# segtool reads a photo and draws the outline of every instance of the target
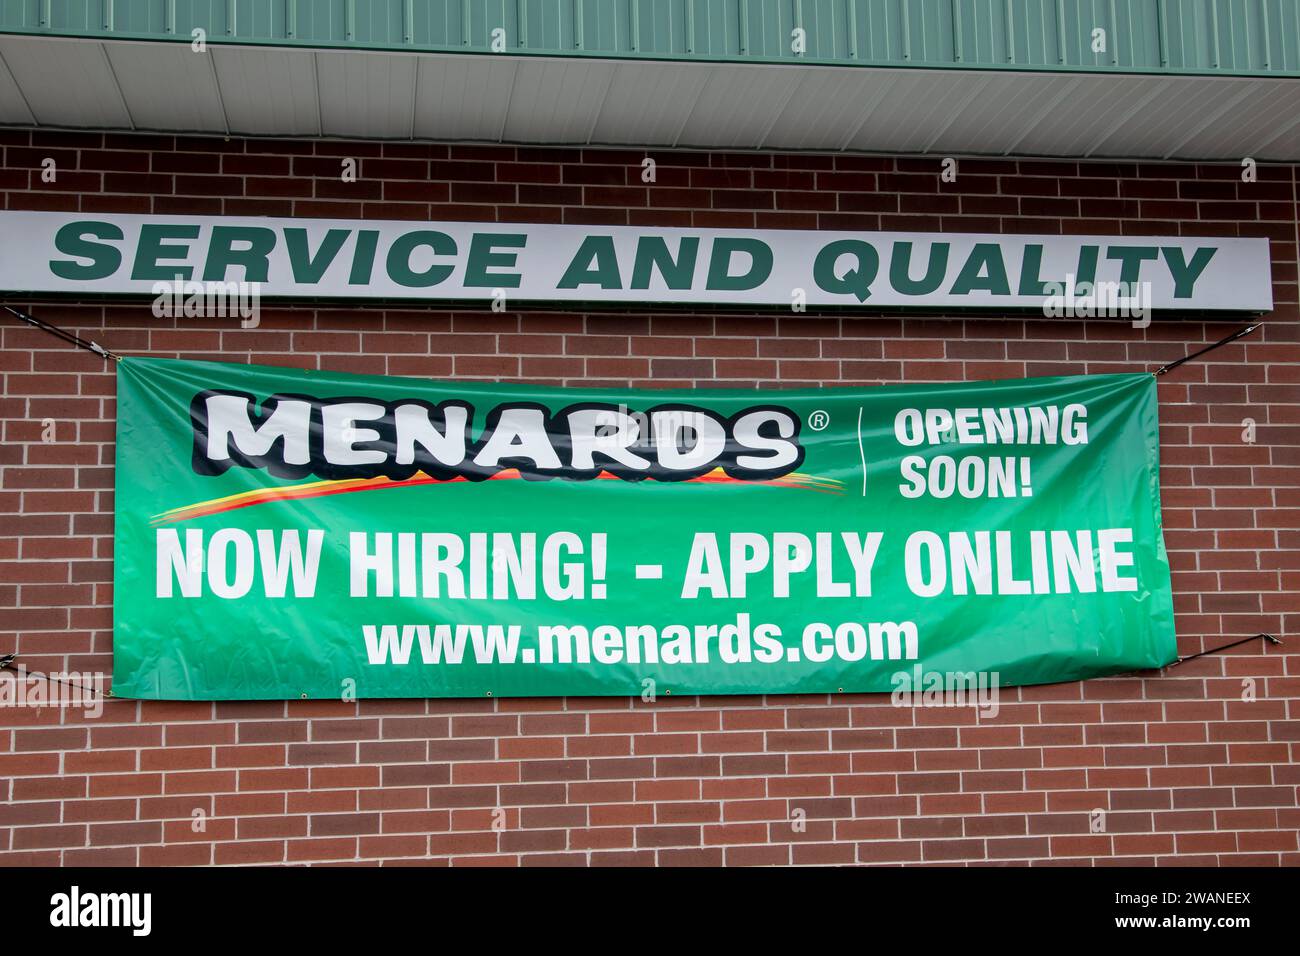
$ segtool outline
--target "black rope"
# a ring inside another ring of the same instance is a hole
[[[86,351],[98,355],[106,360],[120,361],[121,357],[92,341],[84,339],[66,330],[50,324],[31,315],[24,311],[11,306],[4,306],[5,310],[30,326],[45,332]]]
[[[16,654],[0,655],[0,671],[7,670],[13,670],[15,674],[21,675],[25,678],[32,677],[67,686],[77,689],[85,693],[92,693],[109,699],[113,696],[111,692],[102,692],[90,687],[57,678],[45,673],[28,671],[25,666],[15,666]]]
[[[1178,359],[1163,366],[1153,373],[1156,377],[1164,375],[1183,364],[1252,333],[1261,327],[1262,323],[1255,323],[1237,331],[1222,339],[1195,352]]]
[[[1218,341],[1161,367],[1153,373],[1157,378],[1192,360],[1253,333],[1263,324],[1255,323],[1241,329]],[[1273,635],[1262,632],[1224,645],[1208,649],[1192,655],[1178,658],[1168,666],[1174,666],[1209,654],[1217,653],[1261,638],[1274,645],[1282,645],[1281,641]]]
[[[1271,634],[1261,632],[1257,634],[1223,645],[1199,652],[1199,653],[1178,658],[1168,666],[1172,667],[1190,660],[1229,649],[1261,638],[1274,645],[1280,645],[1284,643]]]

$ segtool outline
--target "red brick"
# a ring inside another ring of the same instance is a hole
[[[1253,644],[1169,672],[1018,691],[992,724],[957,714],[900,712],[873,698],[680,699],[649,706],[615,699],[369,702],[343,709],[306,703],[186,704],[111,702],[104,718],[16,711],[0,736],[0,861],[97,865],[199,865],[393,860],[407,863],[653,865],[1050,862],[1295,863],[1296,843],[1296,652]],[[1267,166],[1248,195],[1227,166],[964,159],[959,182],[940,184],[932,157],[661,152],[658,183],[639,182],[641,151],[400,143],[331,143],[6,130],[8,209],[639,224],[682,226],[1268,236],[1273,242],[1276,309],[1260,334],[1161,379],[1162,492],[1182,654],[1216,647],[1255,631],[1294,632],[1300,580],[1300,495],[1294,491],[1300,406],[1293,166]],[[217,358],[433,378],[501,378],[572,385],[821,385],[1147,370],[1236,329],[1234,321],[1168,318],[1143,331],[1117,323],[1005,318],[607,308],[498,314],[471,308],[330,308],[300,301],[265,310],[260,330],[166,326],[131,305],[50,300],[39,313],[130,353]],[[110,645],[113,380],[99,364],[27,328],[0,326],[0,515],[0,635],[34,661],[102,660]],[[58,190],[37,188],[30,174],[45,155],[63,156]],[[361,157],[362,182],[339,181],[341,157]],[[55,418],[59,443],[41,445],[39,421]],[[1088,832],[1092,809],[1107,810],[1107,834]],[[1244,417],[1260,424],[1255,445],[1239,440]],[[1256,678],[1258,701],[1242,702],[1242,678]],[[805,811],[806,831],[792,830],[792,809]]]

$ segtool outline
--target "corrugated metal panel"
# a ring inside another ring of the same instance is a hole
[[[903,67],[1072,71],[1300,75],[1300,3],[1295,0],[0,0],[0,32],[108,38],[189,40],[194,29],[204,30],[209,41],[420,52],[508,53],[536,55]]]

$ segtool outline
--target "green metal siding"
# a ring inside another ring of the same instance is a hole
[[[491,52],[494,29],[503,29],[507,52],[516,54],[845,65],[1249,75],[1300,75],[1300,0],[0,0],[0,33],[188,41],[194,28],[204,28],[210,42],[441,52]],[[796,27],[806,31],[806,53],[792,51],[791,36]],[[1106,30],[1106,52],[1092,52],[1093,30]]]

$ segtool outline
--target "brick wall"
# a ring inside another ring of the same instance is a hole
[[[1300,655],[1292,638],[1283,650],[1254,643],[1170,671],[1005,692],[999,718],[977,724],[972,711],[893,709],[884,695],[627,700],[147,703],[111,699],[97,721],[59,709],[0,709],[0,863],[92,864],[371,861],[520,864],[552,863],[1111,862],[1297,864]],[[1262,167],[1251,185],[1231,166],[962,160],[957,183],[940,183],[937,160],[815,155],[657,154],[657,183],[640,182],[641,152],[0,132],[5,208],[116,212],[452,219],[744,227],[1252,236],[1271,238],[1277,308],[1262,331],[1160,381],[1163,496],[1182,654],[1258,632],[1294,633],[1300,620],[1300,352],[1298,328],[1296,167]],[[1142,331],[1122,322],[935,316],[554,310],[531,312],[300,305],[267,309],[257,330],[222,321],[153,319],[147,301],[49,301],[17,303],[120,352],[404,375],[645,386],[859,384],[1151,369],[1242,324],[1166,317]],[[5,319],[0,325],[0,646],[36,671],[111,669],[113,381],[105,362]],[[341,158],[359,159],[359,181],[340,182]],[[1092,809],[1107,809],[1106,833],[1089,833]],[[57,161],[57,182],[41,182],[43,159]],[[1241,440],[1246,418],[1258,423],[1256,443]],[[796,808],[808,816],[803,833],[790,826]],[[57,441],[40,440],[49,419]]]

